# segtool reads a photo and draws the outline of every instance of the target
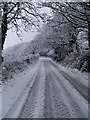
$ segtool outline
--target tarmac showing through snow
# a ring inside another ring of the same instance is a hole
[[[66,69],[61,66],[57,66],[59,65],[57,64],[49,58],[43,58],[45,57],[41,58],[40,58],[37,64],[31,69],[30,68],[22,73],[16,76],[9,86],[5,85],[4,84],[3,95],[3,118],[88,118],[88,103],[87,99],[88,93],[88,82],[86,79],[82,78],[82,80],[78,80],[74,75],[74,77],[70,74],[71,72],[68,73]]]

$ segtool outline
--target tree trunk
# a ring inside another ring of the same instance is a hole
[[[87,55],[88,59],[88,71],[90,74],[90,2],[86,3],[84,3],[84,8],[86,13],[86,17],[88,25],[88,46],[89,48],[88,53],[88,57]]]
[[[5,41],[7,30],[7,9],[8,11],[7,6],[7,2],[5,2],[3,6],[3,13],[2,18],[1,29],[2,41],[2,48],[3,50],[3,46]]]
[[[89,49],[90,51],[90,20],[88,23],[88,37]]]
[[[88,42],[89,46],[88,55],[88,72],[90,72],[90,20],[88,23]]]
[[[1,5],[0,6],[0,65],[2,62],[2,41],[1,28],[1,15],[2,17]]]

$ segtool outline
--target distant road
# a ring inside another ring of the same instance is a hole
[[[40,58],[38,64],[38,69],[33,77],[32,82],[33,80],[32,87],[30,84],[30,87],[27,98],[20,112],[19,118],[88,118],[88,101],[87,103],[88,97],[88,87],[78,80],[74,78],[68,73],[60,68],[60,66],[51,59],[50,58],[46,58],[42,57],[44,58]],[[9,113],[7,117],[11,117]]]

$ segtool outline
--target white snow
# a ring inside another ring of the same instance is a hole
[[[24,91],[25,87],[27,86],[29,81],[32,81],[32,75],[33,77],[35,73],[36,73],[38,65],[37,64],[37,68],[36,66],[32,68],[33,67],[30,67],[25,71],[21,73],[16,75],[15,77],[14,75],[14,78],[8,82],[4,84],[3,85],[3,91],[2,98],[3,102],[2,103],[2,107],[3,117],[5,117],[8,113],[12,107],[12,106],[20,95],[21,92]]]
[[[32,87],[35,80],[36,79],[33,79],[31,82],[30,87],[29,85],[24,93],[23,99],[22,97],[21,100],[16,109],[13,115],[12,114],[12,118],[18,118],[21,112],[21,110],[22,110],[28,96],[29,92]],[[36,75],[34,75],[34,78],[37,78],[36,77]],[[27,85],[26,84],[26,86],[27,86]]]
[[[40,57],[39,60],[42,61],[51,61],[51,58],[47,57]]]
[[[40,70],[41,74],[40,75],[40,79],[39,92],[37,93],[39,93],[37,98],[37,102],[35,108],[35,112],[33,118],[43,118],[43,113],[44,109],[43,111],[44,106],[44,102],[45,96],[44,97],[45,93],[45,72],[44,65],[42,65]],[[42,81],[42,79],[43,79],[43,80]]]
[[[88,88],[88,81],[89,77],[88,73],[82,73],[76,69],[72,69],[72,68],[65,67],[57,63],[57,65],[54,61],[51,61],[55,64],[56,64],[57,67],[59,68],[63,71],[70,75],[70,76],[76,80],[77,80],[81,83]]]
[[[83,114],[86,118],[88,115],[88,103],[81,95],[70,83],[69,81],[65,80],[65,76],[64,78],[63,75],[58,72],[53,66],[51,66],[53,71],[57,74],[60,79],[67,90],[67,92],[68,90],[73,99],[78,105],[80,109],[83,113]],[[66,97],[63,89],[62,86],[61,87],[63,91],[62,90],[62,95],[65,99],[63,100],[66,100],[66,104],[68,104],[68,98]],[[58,87],[60,87],[59,83],[57,83]],[[64,68],[63,68],[64,70],[66,69]],[[60,68],[61,68],[61,67],[60,66]],[[66,72],[66,71],[65,70],[65,72]],[[70,73],[70,75],[71,75],[71,74]],[[70,107],[70,106],[69,105],[69,107]]]
[[[76,69],[66,68],[60,65],[60,69],[61,69],[70,75],[72,75],[70,76],[76,79],[74,80],[77,80],[81,82],[84,86],[88,87],[88,74],[84,74],[79,71]]]
[[[32,54],[30,54],[30,49],[29,51],[30,47],[30,42],[26,42],[26,43],[19,44],[13,47],[5,49],[6,50],[3,50],[4,63],[5,62],[4,64],[9,63],[16,61],[17,61],[21,62],[27,58],[31,58],[32,56]]]
[[[42,63],[47,61],[48,62],[52,61],[53,63],[52,59],[44,57],[42,57],[41,59],[40,57],[38,64],[34,66],[28,66],[28,69],[24,71],[21,73],[15,75],[14,78],[5,83],[3,83],[3,92],[0,85],[0,106],[2,106],[2,112],[0,108],[0,117],[3,116],[3,118],[8,116],[12,116],[12,118],[15,118],[20,115],[19,114],[26,100],[30,87],[31,86],[32,86],[35,76],[36,78],[38,68],[40,68],[41,74],[40,81],[39,96],[37,101],[38,101],[35,107],[35,110],[34,117],[39,117],[40,113],[42,113],[43,108],[44,92],[45,78],[44,63],[42,67],[41,68],[41,63]],[[70,94],[78,105],[84,114],[86,115],[88,110],[87,105],[87,103],[83,97],[73,88],[72,89],[72,85],[67,81],[65,79],[58,71],[54,68],[51,69],[56,73],[63,83],[64,85],[70,93]],[[66,68],[54,62],[60,69],[64,71],[70,75],[74,78],[76,79],[74,80],[79,80],[81,83],[87,87],[88,85],[88,77],[76,70],[70,69],[71,68]],[[84,111],[83,107],[84,106],[84,107],[86,111]],[[2,94],[1,96],[1,92],[2,90]],[[43,81],[41,80],[44,79]],[[67,99],[66,101],[68,101]],[[82,103],[83,105],[82,107]],[[37,112],[38,110],[38,114]],[[67,82],[64,82],[65,81]],[[42,115],[41,116],[42,118]]]

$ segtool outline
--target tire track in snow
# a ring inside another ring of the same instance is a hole
[[[59,90],[55,81],[57,81],[57,79],[54,74],[50,68],[50,65],[48,65],[49,67],[48,77],[50,84],[51,94],[51,98],[53,113],[53,117],[56,118],[69,118],[73,117],[70,112],[70,111],[64,102],[64,100],[61,94],[62,91],[60,89]]]
[[[25,104],[22,111],[20,115],[20,118],[43,118],[43,113],[44,103],[43,105],[44,97],[44,85],[45,85],[44,81],[45,83],[44,79],[45,81],[44,69],[42,65],[44,64],[41,64],[38,69],[38,72],[34,83],[30,92],[29,93],[27,100],[25,103]]]
[[[21,118],[32,118],[34,114],[35,104],[37,103],[36,99],[37,101],[37,95],[39,86],[39,82],[40,72],[38,69],[38,72],[34,82],[32,88],[29,92],[29,94],[24,106],[22,111],[21,112],[20,116],[18,117]]]
[[[49,70],[53,72],[51,73],[53,77],[52,78],[54,81],[54,85],[56,85],[58,90],[59,90],[58,93],[61,94],[61,95],[63,99],[64,105],[65,103],[68,109],[69,109],[71,114],[73,118],[85,118],[83,117],[87,118],[88,116],[88,106],[86,102],[82,97],[83,96],[79,96],[81,95],[76,91],[72,87],[66,79],[61,75],[60,76],[60,72],[59,74],[56,69],[52,66],[51,65],[51,70]],[[83,103],[83,107],[82,105]]]
[[[50,86],[48,73],[49,71],[47,62],[45,60],[44,64],[46,77],[45,78],[45,94],[44,107],[44,118],[53,118],[54,116],[53,117],[52,103],[51,93]]]
[[[88,101],[88,88],[82,84],[78,81],[76,80],[67,73],[58,68],[58,66],[52,62],[51,61],[51,65],[59,71],[66,79],[67,80],[71,83],[80,94]]]
[[[33,76],[32,79],[33,83],[31,88],[29,88],[30,86],[30,81],[28,85],[27,83],[26,90],[28,86],[28,96],[26,100],[19,116],[19,118],[85,118],[83,117],[87,118],[88,116],[88,108],[86,104],[86,100],[77,92],[77,89],[73,88],[73,86],[70,81],[67,80],[62,74],[58,67],[55,66],[57,65],[52,64],[52,61],[47,59],[41,59],[39,62],[38,68],[36,72]],[[13,105],[15,105],[15,110],[17,106],[20,101]],[[19,99],[22,99],[22,97],[24,93],[22,93],[20,97],[19,95]],[[11,112],[7,115],[10,117],[12,113],[12,109]],[[76,85],[78,84],[76,83],[75,83]],[[13,111],[14,113],[14,110]]]
[[[37,75],[37,72],[35,72],[33,76],[32,76],[30,80],[26,85],[24,89],[20,94],[20,95],[16,100],[14,104],[13,104],[8,112],[4,118],[12,118],[14,113],[16,112],[17,108],[23,98],[24,94],[26,94],[26,93],[29,87],[29,90],[31,90],[31,88]],[[32,80],[32,81],[31,82],[31,80]],[[20,112],[20,111],[19,110],[19,112]],[[16,114],[17,114],[18,113],[16,113]]]
[[[46,91],[45,98],[45,110],[44,112],[45,118],[71,118],[71,117],[73,118],[77,115],[71,115],[71,112],[66,105],[63,98],[61,94],[62,90],[61,92],[60,89],[59,90],[55,81],[57,81],[57,79],[54,75],[54,74],[51,69],[50,67],[50,63],[48,62],[49,63],[45,63],[46,75],[46,89],[45,93]]]

